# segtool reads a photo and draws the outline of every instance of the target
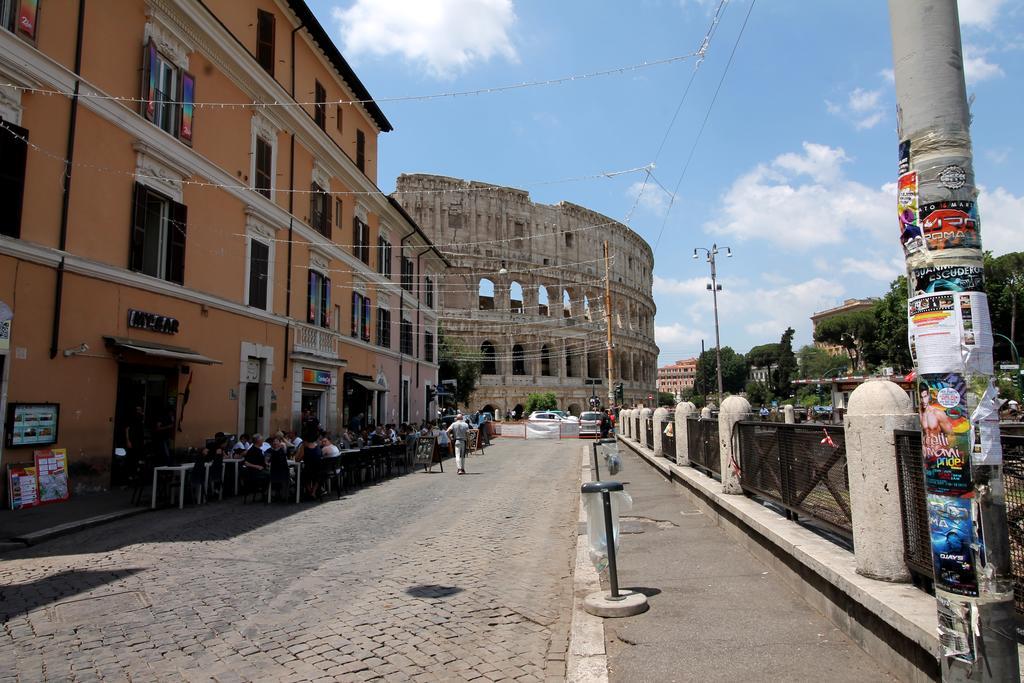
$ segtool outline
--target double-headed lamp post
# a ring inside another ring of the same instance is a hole
[[[723,385],[720,346],[719,324],[717,302],[717,292],[723,289],[717,282],[716,258],[720,250],[716,243],[710,248],[699,247],[694,249],[693,258],[697,259],[701,251],[706,252],[706,260],[710,264],[711,282],[706,287],[713,293],[713,302],[716,346],[717,384],[718,400],[718,407],[722,405]],[[731,247],[723,247],[726,257],[732,257]]]

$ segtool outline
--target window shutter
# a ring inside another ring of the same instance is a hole
[[[319,277],[317,273],[311,270],[309,273],[309,286],[308,301],[307,322],[311,324],[316,323],[316,317],[319,307],[319,296],[320,288]]]
[[[264,69],[270,76],[274,76],[275,68],[275,17],[272,13],[257,9],[258,18],[257,27],[257,60]]]
[[[181,92],[180,96],[181,104],[181,108],[179,126],[179,139],[191,146],[193,138],[194,103],[195,97],[195,77],[187,72],[183,72],[181,80]]]
[[[249,294],[249,305],[263,309],[267,309],[269,260],[269,246],[257,240],[251,240],[250,247],[250,271]]]
[[[167,279],[178,284],[183,284],[185,263],[185,249],[187,222],[187,206],[171,201],[170,206],[170,213],[168,229],[169,235],[167,260]]]
[[[150,40],[145,44],[142,83],[142,113],[147,120],[155,121],[156,105],[154,94],[157,89],[157,74],[154,67],[157,62],[157,50],[154,41]]]
[[[0,216],[0,234],[16,238],[20,237],[20,231],[26,170],[28,130],[0,118],[4,126],[0,130],[0,207],[4,207],[4,214]]]
[[[322,277],[322,326],[328,328],[331,326],[331,280],[326,277]]]
[[[136,182],[134,186],[133,199],[133,214],[130,240],[129,269],[135,271],[142,271],[143,267],[144,254],[146,201],[147,189],[141,184]]]
[[[360,171],[365,172],[365,134],[360,130],[356,130],[356,163],[357,167]]]
[[[322,233],[329,239],[331,238],[332,218],[332,212],[331,197],[326,193],[329,189],[329,186],[321,196],[322,205],[324,211],[324,215],[322,219]]]
[[[371,306],[371,299],[368,297],[364,297],[363,302],[362,340],[366,341],[370,341]]]
[[[353,292],[352,298],[351,321],[351,337],[359,337],[359,314],[361,309],[360,302],[360,294]]]

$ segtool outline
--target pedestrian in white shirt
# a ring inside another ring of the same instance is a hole
[[[464,420],[462,413],[456,415],[456,419],[445,432],[450,434],[455,445],[455,456],[457,471],[459,475],[465,474],[464,463],[469,426]]]

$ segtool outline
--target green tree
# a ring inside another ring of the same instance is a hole
[[[765,382],[751,381],[746,384],[745,392],[749,403],[756,408],[762,405],[769,405],[774,397],[768,385]]]
[[[779,351],[778,367],[776,373],[776,394],[781,398],[788,398],[792,392],[792,380],[795,376],[797,371],[797,362],[792,343],[795,332],[792,327],[788,327],[783,334],[778,345]]]
[[[812,345],[805,345],[798,350],[797,354],[800,378],[818,378],[840,374],[840,371],[849,368],[850,362],[848,357],[833,355],[824,350]]]
[[[1024,347],[1024,324],[1021,318],[1024,307],[1024,252],[1013,252],[994,258],[986,251],[984,263],[985,269],[986,290],[989,303],[993,331],[1013,339],[1019,352]],[[997,360],[1011,360],[1012,354],[1008,342],[997,336],[994,340],[995,346],[995,356]]]
[[[898,372],[908,372],[913,366],[909,351],[907,314],[908,290],[906,277],[902,275],[891,283],[889,291],[875,305],[873,311],[878,324],[874,342],[874,347],[881,362],[891,366]]]
[[[747,372],[747,364],[744,356],[735,352],[731,347],[726,346],[721,348],[723,391],[727,393],[739,393],[745,388]],[[702,390],[709,396],[717,395],[716,355],[714,349],[708,349],[698,359],[696,378],[696,386]]]
[[[705,399],[703,395],[696,387],[684,388],[681,392],[682,400],[692,403],[699,409],[705,406]]]
[[[671,407],[675,406],[676,403],[674,394],[667,392],[662,392],[658,392],[658,406]]]
[[[818,323],[814,333],[814,341],[838,345],[845,349],[855,370],[865,370],[870,362],[878,360],[875,345],[877,333],[877,324],[873,308],[839,314],[823,320]]]
[[[440,381],[455,379],[457,383],[454,394],[456,404],[468,404],[481,372],[481,361],[479,352],[467,349],[460,341],[445,334],[443,328],[438,327],[438,352],[439,368],[438,375]]]
[[[532,393],[528,395],[526,409],[527,416],[535,411],[546,410],[552,410],[557,409],[557,395],[553,392],[544,392],[542,393]]]

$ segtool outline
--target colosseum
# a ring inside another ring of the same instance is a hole
[[[482,373],[469,407],[501,414],[508,410],[522,414],[529,393],[554,391],[560,408],[577,415],[595,394],[604,406],[608,401],[603,241],[608,240],[611,257],[611,287],[614,356],[613,383],[623,382],[626,405],[655,394],[658,349],[654,340],[655,306],[652,297],[653,254],[649,244],[625,225],[586,208],[566,202],[554,206],[533,203],[525,190],[426,174],[403,174],[397,180],[395,197],[454,264],[440,284],[443,333],[460,340],[464,348],[482,358]]]

